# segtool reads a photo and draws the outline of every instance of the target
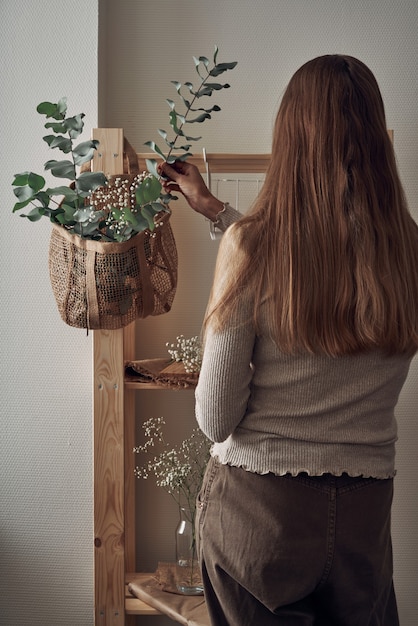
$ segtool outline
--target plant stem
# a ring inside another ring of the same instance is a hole
[[[179,128],[180,132],[187,120],[186,119],[191,110],[194,103],[197,98],[197,94],[204,85],[210,76],[210,72],[206,68],[207,76],[203,78],[201,83],[198,88],[198,89],[188,107],[186,112],[184,116],[184,122],[182,122]],[[170,148],[167,155],[166,162],[175,148],[175,144],[181,133],[177,133],[174,139],[173,144]]]

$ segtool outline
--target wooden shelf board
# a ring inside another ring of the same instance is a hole
[[[125,379],[125,388],[133,390],[153,390],[182,391],[195,390],[193,386],[187,387],[179,387],[178,389],[174,387],[167,387],[151,382],[145,382],[137,381],[130,379]]]
[[[125,591],[125,613],[128,615],[160,615],[161,613],[141,600],[133,596],[128,590],[128,586],[126,584]]]
[[[133,380],[130,377],[129,379],[125,378],[125,388],[128,389],[139,390],[137,389],[144,390],[159,390],[164,388],[157,384],[152,382],[145,382]]]

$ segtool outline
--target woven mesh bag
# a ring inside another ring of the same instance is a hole
[[[171,308],[177,285],[177,250],[169,219],[171,214],[164,212],[157,216],[155,230],[139,233],[128,241],[119,243],[95,241],[81,238],[58,226],[53,227],[50,240],[49,255],[49,268],[51,284],[61,318],[70,326],[91,329],[116,329],[126,326],[136,319],[168,312]]]

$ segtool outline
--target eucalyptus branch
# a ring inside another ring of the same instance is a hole
[[[213,93],[231,87],[228,83],[209,82],[210,77],[214,78],[235,67],[238,62],[217,63],[218,48],[215,47],[212,64],[206,56],[194,57],[195,68],[201,81],[196,90],[192,82],[181,83],[177,81],[171,81],[174,85],[182,103],[185,107],[185,113],[181,114],[177,111],[175,102],[170,99],[166,100],[170,108],[169,123],[174,134],[174,139],[170,140],[166,131],[158,128],[158,132],[169,148],[166,156],[160,147],[153,141],[144,142],[150,149],[166,162],[172,164],[177,160],[184,161],[193,154],[190,152],[191,142],[200,141],[201,137],[188,136],[184,131],[185,124],[202,123],[206,120],[211,119],[213,112],[217,112],[222,109],[217,105],[207,108],[203,107],[193,108],[197,99],[205,97],[211,97]],[[157,163],[156,159],[147,159],[146,163],[149,171],[158,179]],[[186,99],[182,92],[184,86],[192,96],[191,100]],[[194,119],[190,119],[189,115],[191,111],[200,113]],[[181,146],[177,145],[179,138],[183,138],[187,143]],[[174,156],[174,150],[183,152]]]

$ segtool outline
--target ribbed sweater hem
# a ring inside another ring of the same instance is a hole
[[[394,465],[395,453],[394,444],[382,446],[376,446],[352,444],[307,444],[303,442],[284,440],[276,440],[266,445],[258,441],[250,442],[246,441],[244,445],[229,438],[225,442],[213,444],[211,453],[220,463],[242,468],[247,471],[259,474],[272,473],[281,476],[286,474],[297,475],[304,472],[312,476],[318,476],[328,473],[339,476],[345,473],[353,477],[359,476],[385,479],[394,477],[396,473]]]

